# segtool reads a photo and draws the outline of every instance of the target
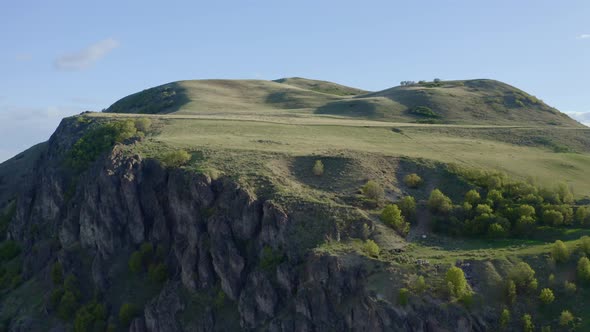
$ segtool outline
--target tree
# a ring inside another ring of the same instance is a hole
[[[134,273],[140,273],[143,268],[143,257],[140,251],[136,251],[131,254],[128,264],[130,270]]]
[[[590,225],[590,205],[588,206],[583,206],[579,207],[576,211],[575,218],[576,221],[579,225],[586,226]]]
[[[183,150],[175,150],[177,151],[172,151],[165,154],[161,157],[161,160],[164,165],[168,167],[180,167],[186,164],[191,158],[191,156],[187,151]]]
[[[562,213],[558,211],[554,210],[545,210],[543,214],[543,222],[548,225],[555,226],[559,226],[563,225],[564,222],[564,218]]]
[[[497,205],[499,203],[503,200],[503,195],[501,191],[495,189],[488,191],[487,198],[488,200],[493,202]]]
[[[514,281],[512,280],[508,280],[506,288],[506,297],[508,304],[511,304],[515,302],[517,294],[516,285]]]
[[[570,294],[574,294],[577,290],[577,287],[575,283],[567,281],[565,281],[564,284],[564,288],[566,292]]]
[[[583,253],[587,255],[590,255],[590,237],[588,236],[582,236],[580,239],[580,248]]]
[[[577,274],[578,278],[584,282],[590,282],[590,260],[586,257],[581,257],[578,262],[577,267]]]
[[[484,204],[478,204],[475,209],[477,214],[479,215],[483,215],[485,214],[490,215],[493,213],[493,209],[488,205]]]
[[[449,213],[452,209],[452,202],[450,198],[445,195],[438,189],[434,189],[431,193],[428,202],[428,206],[430,210],[434,213],[445,214]]]
[[[63,281],[63,269],[61,263],[57,262],[52,266],[51,273],[51,278],[54,285],[61,285]]]
[[[69,291],[65,291],[65,292],[61,299],[58,309],[58,314],[59,318],[66,321],[70,319],[76,310],[77,306],[77,296],[73,292]]]
[[[525,217],[529,217],[534,219],[536,212],[534,207],[526,204],[523,204],[519,206],[517,211],[520,218]]]
[[[488,236],[491,238],[499,238],[503,237],[507,235],[507,231],[503,228],[503,226],[498,223],[494,223],[488,226]]]
[[[423,181],[420,176],[419,176],[415,173],[411,173],[413,174],[409,174],[404,177],[404,182],[408,187],[413,188],[417,188],[421,185]]]
[[[465,194],[465,202],[467,202],[472,205],[476,205],[477,204],[481,201],[481,197],[479,193],[479,192],[474,189],[470,190]]]
[[[382,187],[379,184],[372,180],[370,180],[362,187],[362,191],[365,196],[370,199],[377,201],[381,200],[384,195],[384,191]]]
[[[572,325],[574,321],[575,318],[572,313],[568,310],[564,310],[563,312],[562,310],[559,320],[559,325],[563,327],[567,327]]]
[[[565,243],[560,240],[556,240],[552,247],[551,253],[554,260],[559,263],[562,263],[567,261],[570,255],[569,250],[565,244]]]
[[[135,126],[138,131],[145,133],[151,128],[152,122],[149,118],[139,118],[135,120]]]
[[[416,208],[416,202],[413,196],[405,196],[396,204],[399,208],[400,209],[402,214],[407,220],[411,220],[412,222],[415,218]]]
[[[409,231],[410,225],[405,220],[401,213],[401,211],[398,206],[394,204],[390,204],[385,207],[382,212],[380,217],[382,221],[390,226],[396,230],[400,235],[405,236]]]
[[[461,268],[453,266],[446,272],[445,281],[448,283],[452,284],[452,294],[457,297],[460,297],[468,292],[468,285],[463,271]]]
[[[441,83],[441,79],[439,78],[434,78],[433,82],[436,83]]]
[[[534,278],[535,272],[526,262],[521,262],[512,267],[509,273],[509,279],[513,281],[517,289],[522,291],[527,290],[536,289],[537,281],[535,277]]]
[[[421,294],[427,289],[427,285],[423,276],[418,276],[415,281],[413,288],[416,293]]]
[[[313,174],[318,177],[323,175],[324,173],[324,165],[322,161],[320,160],[316,160],[312,170]]]
[[[130,303],[123,303],[121,307],[119,313],[119,320],[123,325],[123,326],[127,327],[133,319],[134,318],[138,315],[138,308],[134,305]]]
[[[547,288],[543,288],[540,293],[539,298],[542,303],[546,305],[552,303],[555,299],[555,297],[551,289]]]
[[[534,326],[531,315],[527,314],[524,314],[522,317],[523,328],[523,332],[534,332],[535,327]]]
[[[369,239],[367,240],[366,240],[363,246],[363,251],[367,254],[374,257],[378,257],[380,250],[379,246],[373,240]]]
[[[500,328],[503,330],[507,328],[509,324],[511,319],[511,315],[509,310],[505,308],[505,309],[502,310],[499,321]]]
[[[562,203],[566,204],[570,204],[574,203],[574,196],[571,190],[568,186],[567,184],[562,183],[558,185],[557,190],[556,190]]]
[[[409,298],[409,290],[406,288],[402,288],[399,290],[398,299],[398,304],[404,306],[408,304]]]

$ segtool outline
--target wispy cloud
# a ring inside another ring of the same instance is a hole
[[[590,39],[590,34],[582,34],[578,36],[577,39]]]
[[[55,67],[60,70],[66,70],[70,71],[83,70],[90,67],[99,60],[104,57],[110,52],[119,46],[120,44],[117,40],[110,38],[108,39],[102,40],[91,45],[86,48],[76,52],[62,55],[55,60]]]

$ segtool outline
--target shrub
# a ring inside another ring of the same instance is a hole
[[[322,176],[324,173],[324,165],[322,161],[320,160],[316,160],[314,165],[312,171],[315,176]]]
[[[136,251],[131,254],[128,264],[130,270],[134,273],[138,273],[142,271],[143,267],[143,257],[140,251]]]
[[[409,174],[404,177],[404,182],[406,185],[407,186],[411,188],[417,188],[421,185],[423,181],[420,176],[419,176],[415,173],[411,173],[413,174]]]
[[[590,282],[590,260],[586,257],[581,257],[578,262],[577,267],[577,274],[578,278],[584,282]]]
[[[467,202],[472,205],[475,205],[481,201],[481,197],[479,193],[474,189],[472,189],[465,194],[465,202]]]
[[[507,328],[509,324],[511,319],[511,315],[509,310],[505,308],[506,309],[503,309],[500,316],[499,323],[501,329],[505,329]]]
[[[559,320],[559,325],[563,327],[571,326],[573,323],[575,318],[572,313],[568,310],[564,310],[563,312],[562,310]]]
[[[546,305],[552,303],[555,299],[555,297],[551,289],[547,288],[543,288],[540,293],[539,298],[542,303]]]
[[[494,223],[488,226],[488,236],[492,238],[499,238],[503,237],[507,235],[507,231],[503,228],[503,226],[498,223]]]
[[[468,285],[463,271],[461,268],[453,266],[446,272],[445,281],[452,284],[452,292],[455,297],[460,297],[468,292]]]
[[[548,225],[555,226],[559,226],[563,225],[564,221],[564,218],[562,213],[558,211],[554,210],[545,210],[543,214],[543,222]]]
[[[122,326],[127,327],[133,319],[134,318],[139,314],[139,312],[138,308],[134,305],[129,303],[124,303],[121,307],[119,313],[119,321],[124,325]]]
[[[566,292],[572,294],[576,292],[577,291],[577,287],[575,283],[567,281],[565,281],[564,284],[564,288]]]
[[[590,255],[590,237],[588,236],[582,236],[580,239],[580,248],[583,253],[587,255]]]
[[[65,291],[60,301],[58,309],[58,317],[65,321],[70,320],[73,314],[76,310],[78,305],[76,296],[73,292],[69,291]]]
[[[406,288],[402,288],[399,290],[398,297],[398,304],[402,306],[404,306],[408,304],[409,300],[409,290]]]
[[[484,204],[478,204],[475,209],[477,214],[481,215],[488,214],[486,215],[490,215],[493,213],[493,209],[488,205]]]
[[[449,213],[452,209],[452,202],[450,198],[445,195],[438,189],[434,189],[431,193],[428,202],[428,206],[430,210],[434,213],[445,214]]]
[[[409,225],[401,214],[401,211],[396,204],[390,204],[384,208],[381,214],[381,220],[388,225],[396,230],[400,235],[405,236],[409,231],[410,226]]]
[[[517,294],[516,285],[514,281],[512,280],[508,280],[506,287],[506,299],[509,305],[515,302]]]
[[[76,298],[77,300],[80,296],[80,292],[77,278],[73,275],[69,275],[64,281],[64,290],[67,292],[71,292]]]
[[[95,302],[92,302],[78,309],[74,322],[74,332],[99,331],[104,331],[106,326],[106,311],[103,305]]]
[[[583,206],[581,207],[580,207],[576,210],[575,219],[577,223],[581,225],[586,226],[590,225],[590,206]]]
[[[552,247],[551,253],[552,257],[556,262],[561,263],[565,262],[568,260],[569,256],[570,255],[569,250],[565,244],[560,240],[556,240]]]
[[[364,195],[368,198],[373,200],[378,201],[382,199],[384,195],[384,191],[383,189],[379,184],[372,180],[370,180],[362,187],[362,191]]]
[[[284,259],[284,255],[277,251],[273,250],[273,248],[269,246],[264,246],[261,254],[259,263],[261,268],[266,271],[273,271]]]
[[[378,257],[380,250],[379,246],[373,240],[369,239],[367,240],[366,240],[363,246],[363,250],[367,255],[375,257]]]
[[[166,265],[162,263],[157,263],[159,264],[152,264],[149,266],[148,273],[149,278],[154,282],[158,283],[162,283],[167,280],[168,276],[168,269]]]
[[[415,219],[416,207],[416,202],[413,196],[405,196],[396,204],[399,208],[400,209],[402,214],[405,218],[409,220],[413,220]]]
[[[531,315],[527,314],[522,315],[523,332],[534,332],[535,327],[533,323]]]
[[[419,116],[429,118],[437,118],[440,116],[430,108],[426,106],[418,106],[413,108],[410,111],[410,113]]]
[[[135,126],[138,131],[142,132],[147,133],[151,127],[152,123],[152,121],[148,118],[139,118],[135,120]]]
[[[0,246],[0,262],[10,260],[19,255],[21,251],[20,246],[14,241],[4,241]]]
[[[177,151],[172,151],[165,154],[160,158],[160,160],[165,166],[170,167],[180,167],[184,165],[190,161],[191,157],[191,156],[187,151],[183,150],[175,150]]]
[[[536,272],[528,264],[524,262],[520,262],[513,267],[509,273],[509,279],[514,281],[515,285],[518,290],[536,289],[537,281],[534,276]]]
[[[58,262],[57,262],[53,264],[51,271],[51,278],[54,286],[55,285],[61,285],[63,282],[63,270],[62,265]]]
[[[416,293],[420,294],[424,293],[427,289],[427,285],[423,276],[418,276],[415,281],[413,285],[413,289]]]

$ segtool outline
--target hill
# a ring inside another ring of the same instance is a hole
[[[142,91],[119,100],[105,111],[111,113],[166,114],[230,116],[234,114],[248,114],[280,117],[291,114],[307,115],[311,114],[396,122],[496,125],[545,126],[564,126],[581,127],[582,125],[562,113],[523,91],[503,83],[491,80],[478,80],[427,82],[393,88],[371,93],[329,82],[297,78],[287,78],[274,81],[250,80],[202,80],[174,82]]]

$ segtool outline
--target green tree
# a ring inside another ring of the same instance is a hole
[[[408,304],[409,298],[409,290],[406,288],[402,288],[399,290],[398,297],[398,304],[404,306]]]
[[[139,131],[145,133],[147,133],[151,127],[152,123],[152,121],[148,118],[139,118],[135,120],[135,126],[138,132]]]
[[[160,159],[163,164],[168,167],[174,167],[172,168],[180,167],[184,165],[189,162],[191,158],[191,154],[184,150],[174,150],[176,151],[171,151],[162,155]]]
[[[76,310],[78,305],[77,300],[77,296],[73,292],[69,291],[65,291],[61,299],[58,309],[58,317],[65,321],[69,320],[73,314]]]
[[[551,289],[547,288],[543,288],[540,293],[539,298],[542,303],[546,305],[552,303],[555,299],[555,297]]]
[[[416,208],[416,202],[413,196],[405,196],[396,204],[399,208],[400,209],[403,216],[408,220],[415,220]]]
[[[562,183],[558,185],[557,190],[556,190],[562,203],[566,204],[570,204],[574,203],[574,196],[571,190],[567,184]]]
[[[418,294],[421,294],[425,292],[427,288],[427,285],[423,276],[418,276],[415,281],[413,287],[414,291]]]
[[[413,174],[409,174],[404,177],[404,182],[408,187],[413,188],[417,188],[421,185],[423,181],[420,176],[419,176],[415,173],[411,173]]]
[[[431,193],[428,202],[428,206],[430,210],[434,213],[441,214],[445,214],[449,213],[452,209],[452,202],[450,198],[445,195],[438,189],[434,189]]]
[[[378,257],[380,252],[380,249],[377,243],[370,239],[369,239],[367,240],[366,240],[363,246],[363,251],[367,254],[374,257]]]
[[[533,323],[531,315],[527,314],[522,315],[523,332],[534,332],[535,327]]]
[[[556,262],[561,263],[566,262],[569,258],[570,254],[569,250],[563,241],[559,240],[556,240],[552,247],[551,251],[552,257]]]
[[[384,195],[384,191],[382,187],[376,182],[372,180],[370,180],[362,187],[362,191],[364,195],[368,198],[376,201],[380,201],[383,197]]]
[[[555,226],[559,226],[563,225],[564,222],[564,218],[562,213],[558,211],[554,210],[545,210],[543,214],[543,222],[548,225]]]
[[[131,254],[128,264],[130,270],[134,273],[138,273],[142,271],[143,267],[143,257],[140,251],[136,251]]]
[[[512,280],[508,280],[506,287],[506,299],[508,303],[508,304],[512,304],[515,302],[517,295],[517,291],[515,282]]]
[[[583,253],[587,255],[590,255],[590,237],[588,236],[582,236],[580,239],[580,248]]]
[[[479,192],[474,189],[470,190],[465,194],[465,202],[467,202],[472,205],[476,205],[481,201],[481,197],[479,193]]]
[[[453,266],[453,267],[449,268],[446,273],[445,280],[447,283],[451,283],[453,288],[452,290],[453,296],[460,297],[468,292],[468,285],[463,271],[461,268]]]
[[[489,205],[483,204],[478,204],[475,209],[477,214],[479,215],[483,215],[485,214],[489,215],[493,214],[493,210]]]
[[[569,310],[565,310],[561,312],[559,320],[559,325],[563,327],[570,327],[573,325],[575,317],[574,316]]]
[[[54,285],[61,285],[63,282],[63,269],[61,263],[57,262],[53,264],[51,271],[51,278]]]
[[[523,291],[536,289],[537,281],[535,277],[535,271],[525,262],[521,262],[512,267],[509,273],[509,280],[512,280],[514,282],[517,289]]]
[[[381,220],[396,230],[400,235],[405,236],[409,231],[410,226],[405,220],[401,213],[401,211],[398,206],[394,204],[391,204],[386,206],[383,210],[381,214]]]
[[[313,174],[318,177],[323,175],[324,173],[324,165],[322,161],[320,160],[316,160],[312,170]]]
[[[536,214],[535,208],[532,206],[525,204],[521,204],[523,205],[518,206],[518,213],[519,217],[529,217],[534,219]]]
[[[565,281],[564,284],[564,288],[566,292],[570,294],[574,294],[577,290],[577,287],[575,283],[573,282]]]
[[[99,331],[104,331],[106,327],[106,312],[105,307],[101,304],[95,302],[91,302],[83,306],[77,311],[74,322],[74,332]]]
[[[130,303],[124,303],[121,307],[119,313],[119,320],[123,325],[125,327],[129,326],[129,325],[133,319],[134,318],[139,314],[139,309],[134,305]]]
[[[510,311],[509,310],[505,308],[506,309],[503,309],[500,316],[499,323],[501,329],[504,330],[507,328],[510,323],[511,317]]]
[[[590,206],[581,206],[576,210],[575,219],[578,224],[583,226],[587,226],[590,225]]]
[[[501,191],[494,189],[492,190],[490,190],[487,195],[487,200],[494,202],[496,204],[500,203],[503,199],[503,195]]]
[[[586,257],[581,257],[578,262],[577,267],[577,275],[580,280],[584,282],[590,282],[590,260]]]
[[[154,282],[158,283],[162,283],[168,279],[168,269],[166,265],[162,263],[157,263],[159,264],[151,264],[148,269],[148,275],[150,279]]]

